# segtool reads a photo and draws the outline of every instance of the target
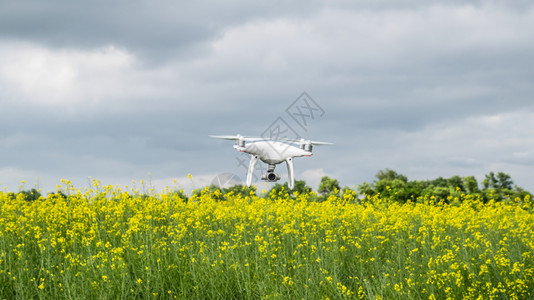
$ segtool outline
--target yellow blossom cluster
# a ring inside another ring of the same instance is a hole
[[[349,192],[317,202],[311,193],[291,196],[284,192],[267,194],[262,196],[204,191],[185,200],[182,193],[167,189],[160,193],[142,193],[113,186],[102,186],[97,180],[91,189],[79,190],[65,180],[62,192],[32,201],[19,194],[0,192],[0,298],[13,299],[54,298],[114,299],[119,298],[244,298],[415,299],[522,299],[534,297],[534,216],[530,197],[507,202],[484,202],[475,196],[463,195],[450,204],[421,197],[414,202],[400,203],[376,196],[359,199]]]

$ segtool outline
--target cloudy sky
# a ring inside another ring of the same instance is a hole
[[[0,188],[10,190],[37,187],[45,192],[54,190],[61,178],[72,180],[77,187],[86,187],[91,177],[110,185],[131,186],[142,179],[159,188],[176,185],[187,190],[209,184],[217,174],[228,172],[246,178],[246,157],[235,152],[231,142],[208,138],[208,134],[260,135],[277,123],[286,125],[293,134],[310,139],[333,142],[334,146],[315,147],[313,157],[295,159],[296,177],[316,188],[322,175],[338,178],[343,187],[372,181],[378,169],[392,168],[412,179],[475,175],[480,182],[489,171],[508,172],[516,184],[533,192],[534,142],[534,6],[531,1],[428,1],[420,0],[386,1],[369,0],[345,1],[93,1],[84,3],[69,1],[0,1],[0,7]],[[305,118],[291,118],[291,112],[307,103],[314,107]],[[286,165],[279,165],[276,170],[286,179]],[[256,182],[260,188],[268,187],[264,182]]]

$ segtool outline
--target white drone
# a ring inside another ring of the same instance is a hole
[[[284,142],[258,137],[245,137],[240,135],[230,136],[232,135],[216,136],[210,136],[210,137],[227,140],[235,140],[234,148],[238,151],[247,153],[251,155],[251,159],[248,169],[246,185],[251,187],[252,181],[252,177],[255,165],[259,159],[269,165],[267,173],[262,175],[261,179],[271,183],[280,180],[280,175],[274,172],[275,166],[285,161],[288,169],[288,187],[293,190],[294,184],[293,157],[312,156],[312,145],[325,145],[333,143],[313,141],[301,139],[285,139]],[[296,147],[290,144],[296,144],[301,147]]]

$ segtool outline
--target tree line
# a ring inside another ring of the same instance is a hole
[[[507,199],[524,198],[528,195],[532,197],[531,193],[520,187],[515,185],[510,175],[503,172],[491,172],[486,175],[480,186],[474,176],[461,177],[456,175],[449,178],[440,177],[430,180],[408,180],[407,176],[390,169],[379,170],[372,183],[364,182],[358,185],[356,190],[348,187],[341,188],[338,180],[327,176],[322,177],[316,193],[312,193],[313,189],[303,180],[295,180],[293,190],[289,190],[288,183],[277,183],[265,193],[259,196],[267,197],[271,195],[292,194],[310,194],[310,201],[323,201],[331,195],[340,196],[347,193],[359,198],[378,195],[401,202],[404,202],[426,196],[433,197],[438,200],[444,200],[464,194],[478,195],[485,201],[493,200],[500,201]],[[224,188],[214,185],[192,191],[191,196],[195,195],[199,196],[203,193],[208,193],[217,200],[224,200],[226,195],[230,193],[235,195],[239,194],[244,197],[252,194],[256,195],[258,192],[255,186],[250,187],[239,184]],[[34,189],[7,194],[14,199],[21,193],[27,201],[33,201],[41,198],[41,193]],[[179,197],[187,201],[190,197],[182,190],[175,192]],[[58,196],[68,198],[61,191],[57,191]]]
[[[371,183],[365,182],[359,185],[357,189],[359,194],[372,196],[377,194],[403,201],[420,197],[428,196],[446,200],[452,196],[456,196],[460,194],[467,194],[478,195],[485,201],[493,200],[497,201],[501,201],[507,198],[515,199],[516,197],[523,198],[528,195],[532,196],[528,191],[514,184],[510,175],[503,172],[491,172],[486,175],[480,187],[475,176],[459,177],[461,176],[453,176],[449,178],[438,177],[432,180],[410,180],[404,175],[400,174],[390,169],[380,170],[375,176],[376,180]]]

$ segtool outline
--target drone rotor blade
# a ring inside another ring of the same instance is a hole
[[[327,142],[313,141],[309,140],[299,139],[286,139],[287,141],[303,145],[303,144],[320,145],[330,145],[333,143]]]
[[[220,139],[229,140],[239,140],[240,136],[230,135],[220,135],[222,136],[209,135],[209,137]]]
[[[252,142],[265,140],[269,140],[271,139],[260,137],[256,137],[242,136],[238,134],[239,135],[209,135],[209,137],[226,140],[243,140],[248,142]]]
[[[244,140],[247,141],[251,142],[260,141],[266,141],[271,139],[260,137],[244,137]]]
[[[306,143],[306,140],[302,139],[295,139],[285,138],[287,139],[283,139],[289,142],[298,143]]]

